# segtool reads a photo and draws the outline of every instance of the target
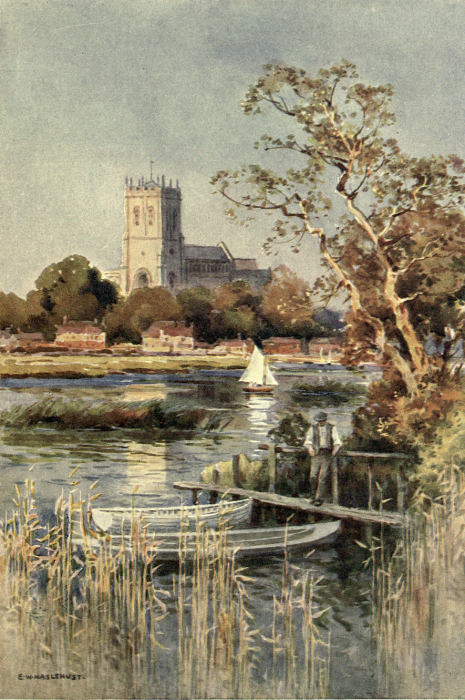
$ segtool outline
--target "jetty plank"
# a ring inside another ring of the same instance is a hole
[[[177,482],[173,484],[174,488],[181,490],[190,490],[194,492],[202,490],[206,492],[215,492],[219,494],[250,498],[264,504],[282,507],[309,513],[324,514],[339,519],[351,520],[361,522],[382,524],[394,527],[403,527],[407,522],[406,516],[400,513],[385,511],[351,508],[329,503],[324,503],[320,506],[316,506],[306,498],[285,496],[278,494],[233,487],[229,488],[217,485],[205,484],[201,482]]]

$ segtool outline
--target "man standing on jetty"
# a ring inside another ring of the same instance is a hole
[[[339,435],[335,426],[327,421],[327,414],[321,411],[314,416],[315,422],[310,426],[305,439],[304,444],[311,458],[310,488],[311,492],[311,499],[316,506],[321,506],[326,497],[328,488],[328,478],[331,465],[333,459],[340,449],[342,445]]]

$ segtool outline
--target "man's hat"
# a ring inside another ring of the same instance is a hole
[[[315,415],[315,419],[317,422],[324,421],[328,418],[327,413],[320,411]]]

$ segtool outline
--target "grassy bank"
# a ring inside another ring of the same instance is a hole
[[[0,359],[0,377],[12,377],[16,378],[35,377],[61,377],[65,378],[88,377],[101,377],[109,374],[142,373],[160,373],[183,372],[199,369],[238,369],[246,366],[246,359],[234,356],[209,356],[205,355],[179,356],[127,356],[97,355],[92,356],[76,355],[47,355],[43,354],[25,355],[1,354]]]
[[[158,577],[156,549],[144,536],[143,524],[133,519],[130,543],[116,546],[109,537],[96,544],[98,536],[86,527],[87,507],[72,494],[58,505],[56,525],[46,528],[39,523],[31,485],[24,495],[18,491],[17,510],[0,529],[0,605],[11,626],[8,631],[10,647],[16,654],[1,658],[2,686],[8,689],[9,697],[166,698],[325,697],[328,693],[329,648],[326,633],[318,627],[317,619],[323,614],[313,599],[317,582],[308,570],[283,564],[281,586],[275,590],[268,628],[258,628],[248,606],[248,591],[254,583],[245,570],[237,566],[233,552],[226,548],[224,532],[199,531],[194,566],[188,570],[183,559],[183,535],[179,538],[180,561],[175,575]],[[73,673],[79,680],[45,678],[54,673]],[[69,513],[78,525],[68,528]],[[23,678],[26,674],[44,676],[36,680]]]
[[[166,431],[193,430],[198,429],[205,431],[221,429],[222,416],[201,408],[189,408],[171,404],[167,401],[152,400],[135,402],[115,401],[106,400],[98,401],[72,400],[60,398],[46,398],[31,404],[15,406],[0,413],[0,424],[6,427],[21,428],[39,425],[64,429],[102,429],[123,428],[127,429],[142,428],[151,428]]]

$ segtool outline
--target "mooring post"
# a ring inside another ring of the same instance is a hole
[[[373,509],[373,480],[374,464],[371,458],[368,462],[367,470],[368,474],[368,509],[371,510]]]
[[[331,469],[332,491],[332,500],[333,504],[338,505],[339,503],[338,478],[340,462],[339,452],[334,457],[331,462]]]
[[[397,509],[401,514],[405,509],[405,495],[404,490],[405,482],[403,476],[402,465],[398,462],[396,471],[397,487]]]
[[[273,493],[275,492],[276,478],[277,465],[276,452],[276,447],[274,444],[270,444],[268,448],[268,462],[269,484],[269,492]]]
[[[214,485],[218,485],[220,478],[220,471],[217,465],[215,465],[214,472],[213,471],[214,477]],[[210,498],[209,500],[211,504],[215,504],[217,502],[218,498],[218,492],[214,491],[210,491]]]
[[[240,470],[240,459],[241,455],[239,454],[233,456],[232,461],[232,466],[234,485],[235,487],[240,488],[242,487],[241,477]],[[233,500],[238,500],[239,496],[232,496]]]

